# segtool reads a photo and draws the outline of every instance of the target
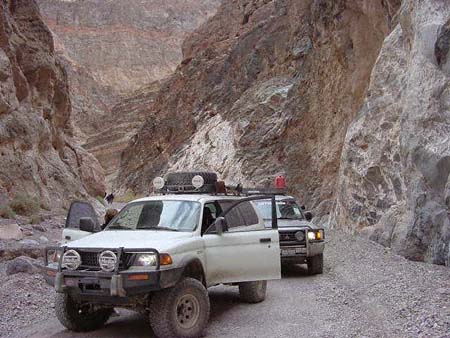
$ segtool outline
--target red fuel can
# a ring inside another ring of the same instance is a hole
[[[275,179],[275,188],[280,189],[285,189],[286,187],[286,180],[284,176],[277,176]]]

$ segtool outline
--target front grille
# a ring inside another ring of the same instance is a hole
[[[306,245],[306,234],[304,230],[294,230],[290,231],[283,231],[279,233],[280,239],[280,244],[281,246],[294,245]],[[305,239],[301,241],[298,241],[295,235],[298,231],[300,231],[304,232],[305,236],[304,237]]]
[[[98,258],[98,257],[100,253],[98,252],[80,252],[82,263],[81,265],[87,267],[99,267]]]
[[[101,253],[102,252],[97,252],[79,251],[81,258],[82,263],[81,266],[83,268],[100,269],[98,258]],[[132,255],[131,253],[123,253],[121,257],[119,268],[124,269],[128,268]],[[117,252],[115,252],[116,254],[117,256]]]

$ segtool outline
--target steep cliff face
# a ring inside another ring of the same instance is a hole
[[[156,94],[159,89],[161,84],[158,80],[137,91],[125,98],[111,109],[111,113],[102,120],[102,126],[108,126],[107,128],[97,127],[97,133],[91,135],[84,144],[84,148],[96,157],[100,162],[105,170],[106,183],[108,188],[112,187],[117,176],[120,165],[122,152],[127,148],[130,141],[142,125],[148,112],[147,108],[153,104]]]
[[[385,41],[372,75],[367,99],[357,117],[352,123],[346,138],[342,159],[336,215],[338,220],[337,226],[354,231],[363,231],[373,239],[412,259],[428,261],[439,264],[450,263],[450,227],[449,218],[450,196],[450,88],[449,81],[450,3],[446,1],[432,1],[404,0],[399,17],[399,24]]]
[[[97,161],[72,140],[72,128],[70,119],[71,107],[68,91],[66,75],[62,68],[55,60],[52,35],[43,22],[36,3],[29,0],[5,0],[0,2],[0,182],[0,201],[19,193],[25,193],[39,197],[41,207],[49,209],[67,206],[70,199],[100,194],[104,191],[102,171]]]
[[[174,75],[162,88],[149,110],[148,121],[125,152],[117,185],[144,192],[154,176],[168,170],[196,168],[217,170],[226,180],[248,184],[266,184],[277,174],[286,174],[292,190],[323,215],[330,211],[336,183],[341,150],[347,127],[362,103],[365,96],[371,70],[386,35],[390,33],[392,17],[399,6],[399,1],[330,1],[320,0],[298,1],[281,0],[273,1],[224,1],[217,14],[184,43],[184,60]]]
[[[108,183],[115,177],[118,169],[117,164],[124,146],[142,123],[142,114],[134,114],[140,105],[143,112],[147,111],[145,96],[152,97],[154,90],[149,84],[159,81],[173,72],[182,59],[181,48],[182,40],[215,12],[220,0],[78,0],[71,1],[57,0],[38,0],[44,19],[54,33],[58,58],[64,66],[68,74],[76,137],[81,141],[86,142],[85,147],[92,151],[108,174]],[[129,103],[134,107],[127,111]]]
[[[127,94],[153,81],[161,79],[172,73],[181,58],[180,46],[187,34],[197,28],[215,9],[220,0],[136,0],[132,1],[122,0],[76,0],[72,1],[56,0],[39,0],[39,4],[47,24],[61,41],[69,58],[88,70],[103,87],[112,88],[115,92]]]

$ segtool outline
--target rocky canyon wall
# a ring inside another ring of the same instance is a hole
[[[137,127],[143,125],[142,114],[134,114],[140,103],[142,110],[146,111],[147,102],[143,98],[148,95],[150,102],[154,88],[154,84],[173,73],[176,67],[182,60],[181,45],[186,36],[196,29],[214,13],[221,0],[75,0],[71,1],[59,0],[38,0],[45,21],[54,33],[58,58],[67,70],[73,111],[72,117],[75,127],[75,134],[85,147],[95,155],[107,173],[107,182],[113,180],[117,173],[121,152],[129,140],[129,136],[135,134]],[[125,109],[132,100],[134,107],[129,110]]]
[[[364,105],[351,125],[347,134],[341,163],[336,214],[337,226],[352,231],[361,231],[377,241],[412,259],[450,265],[450,227],[449,218],[450,196],[450,66],[450,2],[441,0],[404,0],[399,16],[399,23],[391,34],[386,38],[371,77],[369,90]]]
[[[201,168],[218,171],[226,181],[248,184],[267,184],[278,174],[286,174],[291,189],[322,216],[332,211],[341,151],[347,127],[360,107],[365,97],[371,71],[384,39],[391,31],[393,18],[399,6],[399,1],[336,1],[314,0],[300,1],[278,0],[228,1],[223,2],[216,15],[185,41],[183,50],[184,60],[175,73],[165,84],[148,110],[147,121],[123,155],[121,172],[116,183],[123,189],[146,191],[153,177],[169,170]]]
[[[31,0],[1,0],[0,5],[0,183],[0,205],[15,195],[21,193],[39,197],[40,206],[45,209],[56,209],[67,206],[70,201],[76,198],[85,198],[89,195],[95,196],[103,193],[105,188],[103,184],[103,172],[95,158],[82,149],[72,138],[73,132],[71,121],[71,104],[69,96],[66,74],[60,64],[55,60],[54,47],[51,33],[43,22],[36,2]]]

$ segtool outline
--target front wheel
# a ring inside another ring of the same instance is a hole
[[[311,257],[308,257],[307,262],[308,269],[308,273],[309,275],[322,274],[323,272],[323,254],[319,254]]]
[[[150,307],[150,315],[149,320],[154,333],[160,338],[171,338],[175,337],[184,338],[189,338],[200,337],[208,322],[210,310],[210,304],[207,291],[200,281],[192,278],[185,278],[173,288],[160,291],[154,294],[151,300]]]
[[[255,281],[251,282],[244,282],[239,284],[239,291],[240,297],[244,302],[251,303],[258,303],[264,301],[266,294],[267,285],[267,281]]]
[[[95,309],[92,305],[86,304],[78,304],[69,294],[63,293],[57,293],[55,301],[55,307],[56,315],[61,324],[71,331],[79,332],[96,330],[104,325],[112,314],[113,310],[112,308],[105,308]]]

